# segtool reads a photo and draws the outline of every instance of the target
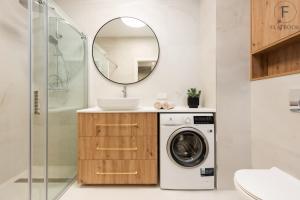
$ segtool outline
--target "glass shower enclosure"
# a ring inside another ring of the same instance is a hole
[[[77,150],[76,110],[87,107],[87,41],[85,36],[75,24],[53,0],[2,0],[0,8],[0,33],[1,37],[0,56],[0,142],[0,200],[51,200],[58,199],[66,189],[73,181],[76,175],[76,154]]]
[[[78,30],[72,23],[66,19],[66,15],[53,1],[31,0],[29,4],[31,28],[31,118],[30,144],[29,190],[30,200],[48,200],[57,199],[62,193],[73,181],[76,174],[76,135],[76,110],[83,108],[87,106],[87,43],[85,35]]]

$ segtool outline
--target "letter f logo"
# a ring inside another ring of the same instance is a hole
[[[284,0],[282,0],[277,4],[276,4],[274,12],[276,19],[278,23],[287,23],[292,22],[295,18],[296,20],[297,15],[297,11],[296,6],[292,3],[288,1]],[[296,0],[298,1],[300,0]]]
[[[282,6],[281,7],[281,14],[282,18],[285,18],[285,14],[286,14],[290,13],[288,11],[289,6],[284,5]]]

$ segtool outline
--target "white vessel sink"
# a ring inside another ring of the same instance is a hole
[[[98,107],[99,107],[104,110],[133,110],[138,109],[140,101],[140,99],[138,98],[129,97],[127,98],[99,98],[97,101]]]

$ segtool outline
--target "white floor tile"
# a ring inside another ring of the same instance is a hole
[[[166,190],[162,190],[158,187],[142,186],[85,186],[79,186],[78,184],[74,183],[66,193],[62,196],[60,200],[243,200],[239,195],[239,193],[233,190],[228,190],[222,191],[218,190],[210,191],[180,191]]]

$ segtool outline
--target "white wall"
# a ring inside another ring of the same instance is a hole
[[[196,87],[204,90],[203,94],[205,97],[206,106],[215,107],[215,59],[213,50],[215,47],[214,27],[215,19],[215,9],[209,10],[214,7],[214,1],[208,0],[167,0],[163,1],[159,0],[100,0],[96,1],[92,0],[57,0],[58,4],[66,11],[88,36],[90,40],[89,49],[91,51],[92,40],[100,27],[105,23],[113,18],[124,16],[130,16],[139,18],[151,26],[158,37],[161,50],[160,59],[157,67],[149,77],[140,83],[129,86],[128,91],[129,96],[138,96],[143,99],[142,105],[152,105],[158,93],[162,92],[166,92],[171,100],[179,105],[186,104],[186,89],[190,87]],[[93,64],[90,51],[89,93],[90,95],[90,106],[95,106],[97,97],[106,96],[121,96],[121,86],[112,83],[108,81],[100,75]],[[204,18],[208,26],[201,25]],[[208,56],[207,52],[211,52],[213,56]],[[201,10],[206,11],[205,15]]]
[[[28,26],[27,21],[27,11],[17,1],[3,0],[0,7],[0,34],[1,38],[0,55],[0,140],[0,156],[1,160],[0,165],[0,184],[4,181],[24,171],[27,167],[28,158],[29,120],[29,77],[27,36],[27,30]]]
[[[217,151],[218,173],[218,188],[233,188],[233,175],[236,170],[243,168],[251,168],[251,141],[250,118],[250,90],[249,71],[250,19],[250,0],[218,0],[217,3]]]
[[[232,187],[232,180],[234,171],[241,168],[269,168],[276,166],[299,178],[300,178],[300,150],[299,146],[300,140],[299,128],[300,120],[300,114],[290,112],[288,108],[289,100],[289,89],[300,88],[300,75],[293,75],[282,77],[250,82],[249,79],[249,68],[250,64],[249,57],[250,21],[249,16],[249,0],[218,0],[217,5],[217,116],[218,162],[218,184],[219,188],[225,188]]]
[[[296,113],[290,112],[288,108],[289,104],[289,90],[297,88],[300,89],[300,75],[292,75],[288,76],[258,81],[251,82],[252,100],[251,104],[252,112],[252,164],[254,168],[269,168],[276,166],[289,173],[299,178],[300,178],[300,150],[299,146],[300,142],[300,113]]]
[[[216,16],[216,0],[200,0],[200,5],[199,14],[200,20],[199,24],[200,28],[200,35],[199,39],[201,44],[200,46],[198,55],[200,60],[199,67],[201,67],[201,71],[198,78],[202,81],[202,87],[204,91],[203,97],[204,95],[203,103],[210,107],[215,107],[216,103]]]

